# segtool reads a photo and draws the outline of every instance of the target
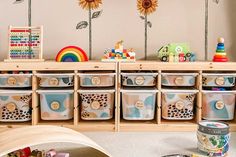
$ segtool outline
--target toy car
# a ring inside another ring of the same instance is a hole
[[[158,58],[163,62],[168,62],[169,60],[170,55],[176,56],[180,57],[179,56],[183,57],[183,60],[178,60],[178,62],[186,61],[193,62],[196,60],[195,54],[191,52],[190,53],[190,49],[188,45],[189,44],[183,43],[171,43],[173,44],[169,44],[162,47],[158,50]]]

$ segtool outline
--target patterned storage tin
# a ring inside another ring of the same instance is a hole
[[[208,156],[220,157],[227,156],[227,153],[229,149],[230,134],[229,131],[229,125],[225,123],[214,121],[201,121],[199,124],[197,133],[198,143],[198,147],[199,151]]]
[[[236,97],[235,99],[236,91],[203,91],[203,100],[202,109],[203,119],[210,120],[232,120],[234,119],[235,107],[235,103]]]
[[[3,122],[21,122],[30,121],[31,119],[31,110],[32,98],[31,91],[23,91],[17,90],[19,91],[11,90],[13,91],[9,90],[8,91],[4,90],[5,91],[0,91],[0,121]]]
[[[162,118],[170,120],[190,120],[194,118],[194,105],[196,94],[199,91],[195,90],[163,90],[162,93]]]
[[[61,73],[63,74],[37,74],[37,77],[39,77],[39,86],[42,87],[72,87],[74,84],[74,74],[72,73],[65,74]]]
[[[81,73],[79,74],[80,80],[80,86],[83,87],[109,87],[114,86],[115,82],[115,73]]]
[[[123,119],[128,120],[153,120],[156,106],[156,100],[157,90],[121,90],[122,94],[122,105],[123,115]]]
[[[236,74],[218,74],[208,73],[204,73],[203,76],[202,80],[203,82],[203,87],[231,87],[235,86],[235,80]]]
[[[81,119],[86,120],[108,120],[113,118],[114,106],[114,96],[115,90],[78,90],[81,100]]]
[[[147,87],[151,87],[156,86],[157,82],[157,78],[156,80],[158,74],[156,73],[121,73],[122,77],[122,84],[123,86],[136,87],[142,87],[140,86]]]
[[[195,86],[197,73],[162,73],[162,85],[165,86],[169,86],[190,87]]]
[[[36,91],[40,94],[40,100],[41,118],[43,120],[68,120],[73,118],[74,101],[73,98],[73,90],[40,90]]]
[[[31,87],[32,85],[32,74],[0,74],[0,88],[16,88]]]

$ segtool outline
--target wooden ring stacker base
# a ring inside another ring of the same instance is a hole
[[[220,86],[224,85],[225,84],[225,80],[224,77],[217,77],[215,81],[216,84]]]
[[[7,84],[11,86],[18,84],[17,83],[17,79],[14,77],[9,77],[7,80]]]
[[[54,110],[54,111],[59,109],[60,107],[60,103],[56,101],[53,101],[50,105],[52,110]]]
[[[91,80],[92,84],[93,85],[100,85],[101,83],[101,78],[97,76],[94,76],[94,78],[93,76]]]
[[[215,104],[216,109],[221,110],[223,109],[225,105],[223,101],[217,101]]]
[[[146,79],[142,76],[137,76],[135,79],[135,83],[138,85],[143,85],[145,80]]]
[[[12,102],[11,102],[7,104],[6,103],[6,107],[9,112],[14,112],[16,109],[16,104]]]

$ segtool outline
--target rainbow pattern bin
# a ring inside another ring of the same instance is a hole
[[[195,101],[196,95],[198,91],[196,90],[163,90],[162,93],[162,117],[163,119],[172,120],[190,120],[194,118],[194,111]]]
[[[60,74],[57,73],[53,74],[46,74],[40,73],[42,74],[37,74],[37,76],[39,79],[39,86],[42,87],[72,87],[74,84],[74,74],[72,73],[62,74],[64,73]]]
[[[115,82],[115,73],[81,73],[79,74],[80,82],[80,86],[83,87],[110,87],[114,86]]]
[[[121,73],[122,77],[122,84],[123,86],[132,87],[152,87],[156,86],[157,82],[157,77],[158,73]]]
[[[115,92],[115,90],[78,90],[80,96],[81,110],[81,119],[86,120],[108,120],[113,118],[114,110]]]
[[[73,95],[74,91],[72,90],[40,90],[36,91],[40,94],[40,101],[41,119],[44,120],[69,120],[73,118],[73,114],[74,104]]]
[[[32,92],[30,91],[10,90],[6,90],[2,91],[1,89],[0,94],[0,122],[23,122],[30,121],[31,119],[31,114],[32,96]]]
[[[162,84],[163,86],[178,87],[191,87],[195,86],[196,82],[196,78],[198,74],[196,73],[162,73]]]
[[[156,104],[156,100],[157,90],[148,90],[142,89],[144,90],[121,90],[122,96],[122,103],[123,119],[128,120],[152,120],[154,119]]]
[[[31,87],[32,85],[32,74],[0,74],[0,88],[18,88]]]
[[[203,87],[234,87],[235,85],[235,80],[236,74],[230,73],[226,74],[228,73],[220,74],[209,73],[205,73],[203,74],[202,83]]]
[[[233,120],[234,118],[235,111],[236,95],[236,91],[203,91],[203,95],[202,112],[203,119],[210,120]]]

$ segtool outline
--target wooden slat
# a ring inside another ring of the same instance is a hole
[[[74,125],[76,126],[78,125],[80,113],[78,112],[80,111],[79,106],[79,97],[77,91],[79,87],[79,80],[77,75],[78,73],[78,71],[74,71],[74,75],[75,73],[74,78]]]
[[[161,74],[161,70],[159,70],[158,73],[157,85],[157,89],[159,90],[157,94],[157,124],[161,124],[161,116],[162,118],[161,113],[161,102],[162,104],[161,99],[162,95],[161,94],[162,85],[161,80],[162,79],[161,76],[162,78]]]
[[[37,92],[36,91],[38,88],[38,80],[36,75],[37,71],[33,71],[32,82],[32,123],[33,125],[37,125],[39,121],[40,117],[39,106],[38,101],[39,103],[39,97]]]

